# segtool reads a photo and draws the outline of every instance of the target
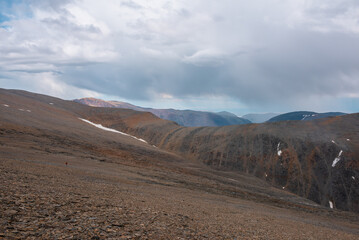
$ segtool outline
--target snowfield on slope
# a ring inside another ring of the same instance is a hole
[[[97,124],[85,119],[79,118],[79,119],[96,127],[103,130],[112,132],[121,134],[126,136],[131,137],[137,140],[142,142],[146,143],[148,142],[143,139],[139,138],[138,138],[129,134],[125,133],[122,132],[117,130],[105,127],[100,124]]]

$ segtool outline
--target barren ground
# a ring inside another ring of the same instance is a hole
[[[359,239],[359,218],[358,214],[326,208],[291,193],[274,188],[264,181],[249,175],[234,172],[214,170],[204,165],[122,135],[98,129],[80,120],[72,113],[56,107],[45,102],[26,101],[12,95],[0,97],[2,104],[7,103],[9,107],[0,106],[0,239]],[[19,108],[32,110],[30,112],[20,111]]]

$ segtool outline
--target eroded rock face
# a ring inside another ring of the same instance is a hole
[[[131,117],[121,116],[121,124],[115,124],[118,120],[108,124],[141,137],[153,144],[160,147],[200,161],[215,168],[222,168],[247,172],[267,181],[278,187],[307,198],[325,206],[330,206],[329,202],[333,202],[333,207],[344,210],[359,212],[359,113],[345,116],[316,120],[312,122],[303,122],[297,121],[247,125],[243,126],[209,127],[188,128],[179,126],[171,122],[153,121],[149,123],[142,121],[134,121]]]

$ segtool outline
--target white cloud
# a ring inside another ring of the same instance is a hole
[[[11,84],[3,77],[0,82],[3,87],[15,85],[31,86],[26,81],[34,82],[34,89],[47,92],[41,86],[49,87],[55,95],[65,97],[69,91],[71,96],[77,91],[115,95],[135,99],[156,99],[162,92],[175,99],[212,96],[233,99],[249,105],[272,105],[311,106],[309,101],[321,101],[343,97],[353,97],[359,91],[358,80],[358,66],[359,2],[355,0],[339,0],[327,1],[301,0],[287,1],[271,0],[237,1],[233,0],[209,1],[126,0],[122,1],[114,0],[101,1],[93,0],[63,1],[34,0],[16,5],[6,14],[11,17],[9,21],[0,24],[0,75],[17,83]]]
[[[290,1],[291,9],[292,14],[288,15],[287,22],[289,22],[291,26],[298,27],[298,26],[307,28],[315,31],[326,32],[342,32],[359,34],[359,2],[354,0],[343,0],[321,1],[309,0],[307,1]]]
[[[24,89],[35,92],[42,93],[52,96],[59,97],[67,99],[73,99],[83,97],[103,97],[102,95],[94,91],[83,89],[69,85],[61,81],[60,76],[55,73],[51,72],[12,72],[7,75],[7,78],[0,78],[0,83],[7,84],[8,88],[19,89]],[[16,77],[17,79],[16,81],[12,80]]]
[[[183,61],[187,63],[191,63],[195,65],[204,66],[218,66],[224,64],[224,61],[226,56],[223,52],[213,49],[204,49],[206,50],[201,50],[197,52],[190,56],[184,56]]]
[[[163,93],[159,95],[162,97],[160,98],[165,99],[173,99],[173,96],[169,94]]]

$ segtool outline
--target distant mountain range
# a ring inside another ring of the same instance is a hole
[[[323,118],[337,116],[345,115],[347,113],[337,112],[333,112],[319,113],[307,111],[295,111],[297,112],[292,112],[283,114],[273,117],[266,122],[274,122],[292,120],[301,120],[305,121]]]
[[[145,112],[150,112],[163,119],[173,121],[182,126],[194,127],[205,126],[216,126],[237,125],[253,123],[275,122],[293,120],[302,120],[306,121],[328,117],[345,115],[347,113],[337,112],[332,112],[320,113],[309,111],[298,111],[281,114],[275,113],[253,114],[247,114],[239,117],[232,113],[224,111],[216,113],[212,112],[197,111],[191,110],[160,109],[146,108],[134,105],[126,102],[116,101],[109,101],[93,98],[80,98],[73,101],[90,106],[97,107],[122,108]]]
[[[247,119],[253,123],[263,123],[272,118],[279,115],[278,113],[267,113],[259,114],[253,113],[255,114],[247,114],[242,116],[242,118]]]
[[[150,112],[159,117],[163,119],[170,120],[175,122],[182,126],[194,127],[201,126],[219,126],[234,125],[247,124],[251,123],[249,120],[239,117],[234,114],[227,112],[221,112],[217,113],[188,110],[162,109],[145,108],[133,105],[125,102],[115,101],[105,101],[100,99],[92,98],[83,98],[74,100],[76,102],[91,106],[98,107],[123,108],[130,109],[138,111]]]

